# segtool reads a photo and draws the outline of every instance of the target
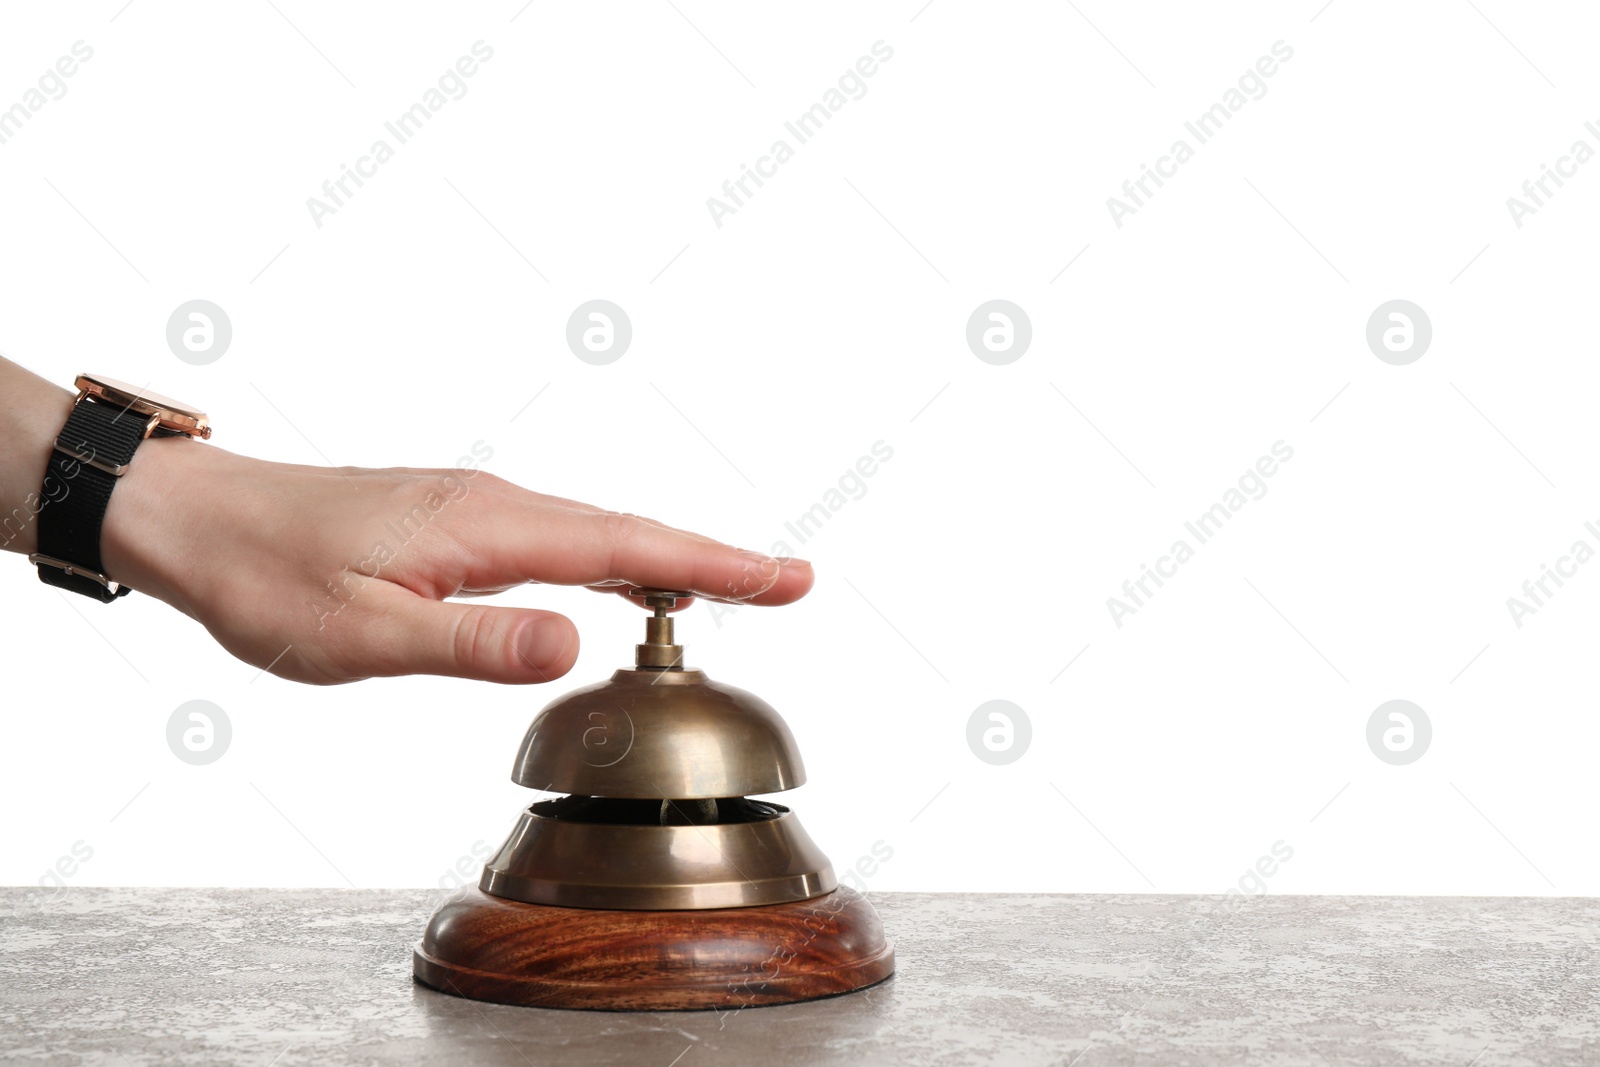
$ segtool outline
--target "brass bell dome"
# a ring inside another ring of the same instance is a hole
[[[544,791],[619,798],[696,799],[765,794],[793,789],[805,781],[803,765],[790,730],[770,705],[747,691],[712,681],[701,670],[619,670],[607,681],[581,688],[549,704],[530,726],[516,758],[511,777],[517,784]]]
[[[575,690],[547,705],[528,728],[510,775],[517,784],[542,791],[615,798],[708,799],[764,794],[793,789],[805,782],[804,766],[789,727],[769,704],[745,690],[710,680],[702,671],[682,667],[683,648],[674,642],[673,619],[666,613],[680,595],[645,590],[644,602],[656,610],[648,622],[646,642],[636,646],[636,667],[617,670],[609,680]]]

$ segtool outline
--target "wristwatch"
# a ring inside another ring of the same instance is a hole
[[[82,373],[74,383],[79,392],[72,412],[54,445],[46,472],[37,531],[37,551],[29,556],[43,582],[109,603],[131,591],[129,587],[106,577],[101,552],[101,529],[111,494],[142,442],[151,437],[185,436],[204,439],[212,436],[208,416],[192,407],[106,377]]]

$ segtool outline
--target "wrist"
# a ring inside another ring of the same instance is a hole
[[[215,499],[201,486],[206,472],[215,459],[228,453],[185,437],[152,438],[143,442],[110,497],[101,532],[101,553],[108,578],[185,610],[180,584],[186,559],[192,564],[194,552],[207,534],[193,522],[196,500]]]

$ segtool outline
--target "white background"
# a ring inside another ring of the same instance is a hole
[[[780,539],[817,564],[818,587],[798,606],[681,617],[691,662],[776,704],[800,739],[811,782],[786,798],[841,870],[881,841],[894,850],[871,889],[1223,892],[1279,840],[1293,849],[1266,892],[1592,894],[1600,890],[1594,849],[1598,565],[1590,565],[1518,629],[1505,603],[1597,520],[1593,255],[1600,163],[1585,167],[1519,229],[1505,203],[1600,119],[1594,13],[1585,6],[1463,2],[1197,5],[733,4],[327,5],[109,2],[7,8],[0,29],[0,106],[10,106],[80,39],[95,55],[1,150],[0,349],[55,381],[95,369],[207,407],[221,448],[292,461],[449,466],[479,439],[495,450],[487,469],[531,487],[654,517],[764,550]],[[530,587],[503,599],[570,612],[586,644],[569,678],[533,689],[414,677],[319,690],[282,681],[227,656],[188,618],[137,594],[109,609],[56,594],[14,556],[0,570],[5,661],[0,882],[33,884],[78,842],[92,850],[71,884],[436,885],[460,859],[499,842],[530,795],[506,779],[521,734],[543,703],[628,661],[641,613],[581,590]],[[1145,607],[1116,627],[1105,604],[1280,439],[1294,457]],[[305,205],[481,39],[494,58],[336,214],[315,226]],[[1294,56],[1138,213],[1114,225],[1106,204],[1281,39]],[[881,39],[894,57],[720,229],[705,205]],[[181,363],[165,345],[168,314],[195,297],[221,304],[233,322],[232,348],[208,367]],[[1007,367],[980,362],[964,341],[968,315],[994,297],[1017,302],[1032,318],[1032,347]],[[568,314],[593,297],[625,307],[635,339],[616,364],[588,366],[565,347]],[[223,706],[234,738],[219,762],[194,768],[166,749],[167,717],[191,698]],[[1418,362],[1391,367],[1366,347],[1367,316],[1396,297],[1426,309],[1435,337]],[[1434,740],[1417,763],[1391,767],[1367,748],[1368,715],[1396,697],[1426,709]],[[991,767],[967,748],[967,717],[991,698],[1025,708],[1033,741],[1018,762]],[[881,439],[894,457],[804,546],[783,531]],[[216,500],[171,520],[204,524]]]

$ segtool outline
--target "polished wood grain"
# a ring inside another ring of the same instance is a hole
[[[413,955],[415,979],[444,993],[506,1004],[600,1010],[706,1010],[788,1003],[847,993],[883,981],[894,972],[894,952],[873,906],[848,886],[810,900],[766,906],[710,910],[636,911],[566,908],[524,903],[491,896],[474,887],[460,891],[437,909]]]

